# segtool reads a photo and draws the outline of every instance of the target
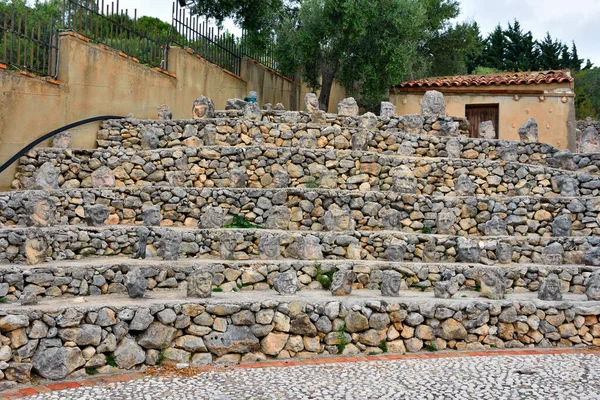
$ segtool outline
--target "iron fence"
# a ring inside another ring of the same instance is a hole
[[[16,10],[15,5],[0,7],[0,62],[19,69],[24,69],[39,75],[56,77],[58,73],[58,31],[63,30],[71,30],[88,38],[93,42],[103,44],[135,58],[141,63],[168,70],[168,50],[170,45],[188,48],[204,58],[235,74],[240,76],[241,62],[244,55],[280,73],[275,55],[275,43],[270,43],[260,48],[248,45],[245,31],[240,38],[212,26],[206,18],[191,15],[189,9],[179,6],[179,2],[175,1],[172,7],[172,19],[171,24],[147,17],[138,18],[137,9],[130,15],[129,10],[120,8],[119,0],[62,0],[62,8],[51,19],[29,18],[35,11],[26,7]],[[154,28],[149,29],[149,22]]]
[[[130,17],[128,9],[120,9],[119,0],[110,2],[103,0],[63,0],[63,27],[74,31],[90,39],[95,42],[100,43],[122,52],[137,59],[142,63],[168,70],[168,35],[155,34],[153,38],[142,31],[136,9]]]
[[[242,56],[239,41],[232,35],[210,26],[207,20],[201,21],[201,17],[191,15],[188,9],[180,6],[178,2],[174,2],[172,10],[172,23],[173,31],[170,37],[172,43],[183,48],[189,48],[202,57],[237,75],[240,75],[241,62]]]
[[[32,20],[28,7],[18,10],[13,3],[5,6],[0,19],[0,61],[10,67],[27,71],[44,76],[50,76],[56,78],[58,71],[58,50],[57,21],[53,20],[48,23],[44,23],[40,20]]]

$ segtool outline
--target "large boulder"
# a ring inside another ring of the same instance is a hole
[[[116,362],[119,367],[123,369],[129,369],[135,366],[144,362],[146,357],[143,349],[130,337],[125,337],[121,342],[113,354]]]
[[[158,322],[153,322],[142,334],[139,338],[138,343],[141,346],[147,349],[162,349],[168,347],[175,338],[176,337],[177,329],[162,324]]]
[[[80,349],[76,347],[49,347],[51,348],[40,347],[32,358],[32,365],[37,374],[46,379],[59,380],[63,379],[76,369],[84,365],[86,361],[83,357]]]
[[[531,118],[526,121],[526,123],[520,128],[519,128],[518,132],[521,142],[529,143],[538,142],[539,140],[538,124],[535,119]]]
[[[212,333],[204,337],[205,344],[209,351],[219,357],[231,353],[247,353],[256,351],[260,349],[260,343],[257,337],[252,332],[250,328],[243,326],[229,325],[227,331],[223,333],[213,331]]]

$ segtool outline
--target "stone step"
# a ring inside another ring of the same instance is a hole
[[[344,136],[347,141],[345,148],[351,147],[349,132],[368,131],[375,133],[390,131],[399,131],[413,135],[467,137],[469,126],[465,117],[445,117],[425,121],[422,117],[413,115],[388,118],[370,116],[342,117],[332,114],[328,115],[326,119],[317,122],[311,121],[311,115],[304,112],[288,112],[287,115],[281,114],[256,120],[235,116],[228,118],[219,118],[187,120],[141,120],[133,118],[104,121],[97,136],[99,148],[134,148],[138,149],[165,148],[180,146],[196,146],[200,143],[207,145],[221,141],[229,145],[236,145],[240,143],[250,144],[256,133],[261,133],[265,142],[276,144],[278,140],[290,140],[295,136],[297,141],[302,134],[308,134],[308,130],[327,131],[317,136]],[[337,146],[343,145],[343,140],[337,139]],[[336,139],[331,137],[332,146]],[[317,132],[310,132],[313,137]],[[297,134],[300,130],[305,132]]]
[[[187,363],[200,365],[281,358],[305,358],[338,353],[349,354],[368,353],[381,348],[391,352],[416,352],[427,346],[438,350],[463,349],[482,350],[495,348],[591,346],[598,343],[600,303],[585,301],[582,295],[566,294],[561,302],[536,300],[534,294],[508,295],[506,300],[488,300],[473,292],[463,292],[460,299],[434,299],[431,293],[403,292],[399,298],[382,297],[377,291],[359,290],[347,298],[334,297],[324,291],[301,291],[292,296],[278,296],[271,292],[214,293],[210,299],[189,299],[181,292],[157,292],[146,298],[134,300],[121,295],[95,296],[66,302],[62,299],[46,300],[35,306],[7,305],[0,310],[1,353],[8,366],[3,371],[4,380],[26,382],[33,376],[56,380],[85,375],[85,369],[109,372],[113,362],[123,370],[158,364],[159,359],[166,364]]]
[[[467,196],[461,197],[419,195],[390,192],[375,192],[322,189],[177,188],[157,187],[59,189],[43,191],[20,191],[0,193],[0,226],[42,226],[83,224],[92,216],[91,224],[133,224],[142,222],[147,209],[160,210],[160,218],[162,226],[178,226],[218,228],[231,224],[234,215],[241,215],[250,223],[278,229],[321,231],[373,230],[395,230],[410,233],[424,232],[479,236],[492,236],[505,234],[519,236],[552,234],[554,221],[561,217],[556,228],[558,233],[562,219],[572,218],[571,233],[565,232],[568,236],[600,235],[600,197],[580,197],[576,198],[548,197]]]
[[[251,260],[245,261],[194,259],[183,259],[176,262],[155,259],[137,260],[120,257],[100,257],[77,261],[59,261],[31,266],[8,264],[0,265],[0,298],[4,297],[9,302],[18,301],[24,293],[34,292],[39,299],[46,297],[81,296],[120,293],[127,293],[123,277],[133,268],[139,268],[142,274],[148,281],[148,292],[167,289],[186,289],[189,275],[197,269],[211,270],[213,274],[213,287],[225,292],[253,290],[266,290],[273,287],[275,275],[292,269],[296,271],[301,290],[322,289],[321,281],[327,272],[343,268],[350,269],[356,273],[355,288],[380,289],[384,270],[399,271],[402,277],[401,290],[433,290],[434,283],[448,276],[455,276],[460,290],[472,290],[477,287],[478,272],[499,267],[508,281],[507,293],[536,291],[544,278],[553,273],[559,277],[563,292],[580,294],[585,293],[585,286],[591,273],[598,271],[599,267],[575,265],[559,265],[511,264],[495,266],[471,263],[418,263],[375,261],[323,260],[318,262],[298,260]]]
[[[34,149],[21,159],[13,186],[16,189],[99,187],[156,186],[160,185],[204,187],[271,187],[326,188],[392,191],[407,193],[454,195],[503,195],[514,196],[560,194],[564,196],[597,196],[600,192],[600,178],[594,175],[512,162],[439,158],[416,158],[356,151],[342,151],[317,149],[250,147],[190,147],[185,149],[145,150],[78,150],[47,148]]]
[[[317,261],[324,259],[379,260],[417,262],[453,262],[458,259],[463,262],[506,263],[583,264],[586,257],[591,264],[600,264],[600,257],[596,247],[600,242],[598,237],[548,237],[536,236],[518,237],[508,236],[468,238],[450,235],[414,234],[389,231],[313,232],[258,229],[206,229],[171,227],[146,227],[120,225],[99,227],[75,226],[58,226],[43,228],[0,228],[0,263],[8,262],[36,264],[44,261],[81,259],[96,256],[128,256],[136,254],[136,247],[141,235],[145,236],[147,253],[153,256],[161,252],[163,258],[194,257],[237,260],[287,258]]]

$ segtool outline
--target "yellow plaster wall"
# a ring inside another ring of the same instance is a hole
[[[447,109],[447,114],[451,116],[465,116],[465,106],[471,104],[499,104],[499,138],[507,140],[519,140],[518,129],[530,118],[534,118],[539,124],[539,138],[541,142],[550,144],[560,149],[575,149],[575,132],[576,126],[573,90],[566,84],[554,84],[552,85],[530,85],[503,87],[509,89],[517,90],[521,88],[525,90],[544,90],[545,94],[520,94],[517,101],[514,94],[497,95],[485,93],[486,88],[468,88],[477,93],[444,93]],[[415,114],[420,113],[421,101],[424,93],[404,93],[400,90],[390,92],[390,100],[397,108],[398,115]]]

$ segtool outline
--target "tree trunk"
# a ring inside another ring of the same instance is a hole
[[[321,70],[322,78],[321,90],[319,98],[319,106],[321,110],[328,112],[329,104],[330,97],[334,79],[337,72],[337,62],[333,65],[323,62]]]

